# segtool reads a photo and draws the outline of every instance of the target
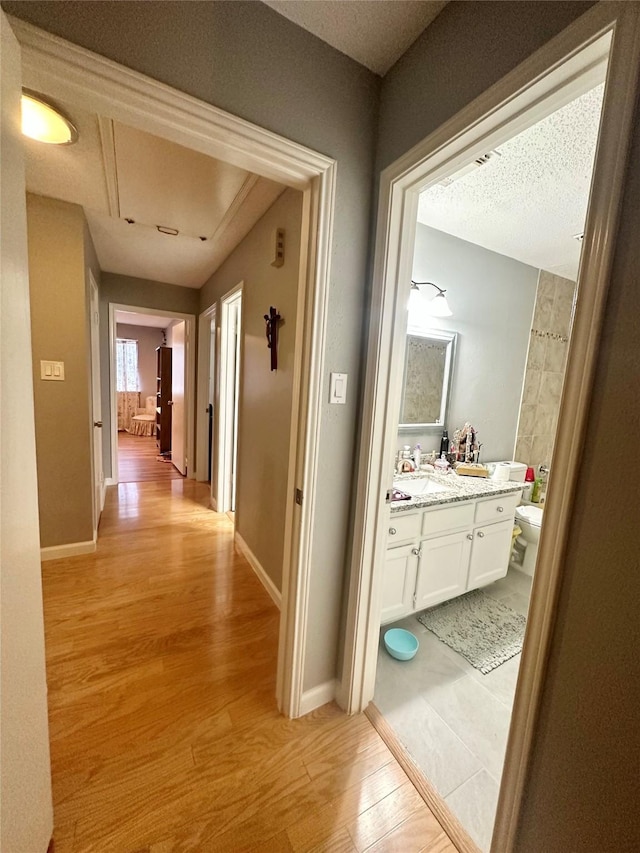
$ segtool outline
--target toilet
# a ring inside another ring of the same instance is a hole
[[[525,549],[521,569],[528,575],[533,576],[536,562],[543,512],[540,507],[532,505],[523,505],[517,507],[515,511],[515,519],[522,532],[517,538],[518,544]]]

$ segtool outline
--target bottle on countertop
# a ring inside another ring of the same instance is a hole
[[[449,442],[448,433],[447,429],[444,429],[441,440],[439,455],[439,457],[442,457],[442,454],[446,454],[449,453]]]
[[[532,492],[531,499],[532,503],[536,503],[540,505],[544,504],[546,497],[548,471],[548,467],[544,465],[539,465],[538,474],[535,479]]]
[[[421,463],[421,446],[418,442],[414,447],[413,457],[416,471],[419,471]]]
[[[533,467],[528,467],[525,476],[525,482],[524,487],[522,493],[522,500],[528,502],[532,501],[532,495],[535,479],[535,475]]]

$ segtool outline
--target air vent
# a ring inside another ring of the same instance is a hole
[[[440,183],[441,186],[448,186],[478,168],[486,165],[489,161],[501,156],[501,153],[496,149],[483,154],[451,176],[444,178]]]

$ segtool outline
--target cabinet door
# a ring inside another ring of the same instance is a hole
[[[417,576],[415,610],[421,610],[464,593],[467,588],[467,582],[472,535],[467,531],[457,533],[421,541]]]
[[[511,546],[514,519],[510,518],[504,522],[476,527],[473,532],[473,543],[470,566],[468,588],[472,589],[486,585],[506,575],[508,568]]]
[[[381,620],[382,624],[398,619],[412,612],[418,556],[417,555],[418,549],[414,544],[387,549],[383,577]]]

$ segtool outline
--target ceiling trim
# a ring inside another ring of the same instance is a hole
[[[120,212],[116,156],[115,149],[115,139],[113,121],[101,115],[97,115],[99,134],[100,138],[109,209],[110,217],[120,219]]]
[[[226,229],[242,206],[251,191],[260,178],[254,174],[250,174],[243,183],[235,198],[211,236],[207,239],[213,240],[220,236]]]
[[[336,192],[337,161],[250,123],[12,17],[9,21],[21,45],[23,77],[32,85],[34,80],[83,107],[250,171],[304,192],[299,273],[296,338],[294,355],[295,373],[290,427],[282,595],[276,695],[279,709],[288,717],[298,717],[303,711],[303,699],[309,700],[316,691],[309,690],[303,695],[309,624],[312,570],[320,539],[315,517],[319,490],[321,419],[325,404],[323,383],[328,342],[327,320]],[[306,496],[301,507],[295,504],[296,488]]]
[[[332,168],[335,163],[333,159],[253,124],[20,20],[9,15],[10,23],[21,45],[23,77],[30,87],[53,89],[61,100],[75,101],[82,108],[111,117],[126,124],[297,189],[305,189],[313,178]]]

